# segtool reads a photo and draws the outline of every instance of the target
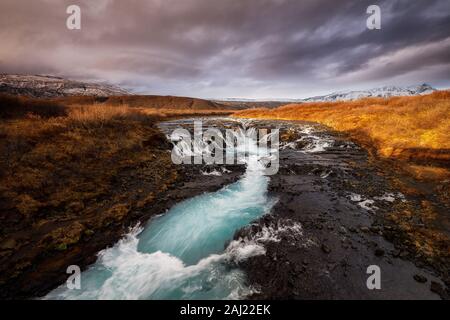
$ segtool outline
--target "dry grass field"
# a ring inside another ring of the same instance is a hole
[[[234,114],[236,117],[311,121],[323,124],[335,130],[348,133],[354,140],[363,145],[379,157],[406,160],[407,164],[406,169],[419,178],[442,179],[449,178],[448,164],[450,160],[450,91],[440,91],[429,95],[409,97],[395,97],[387,99],[379,98],[371,98],[348,102],[319,103],[292,104],[273,109],[255,109],[240,111]]]
[[[0,95],[0,286],[25,273],[31,277],[45,277],[45,273],[35,274],[29,269],[59,270],[64,261],[81,255],[78,244],[89,241],[101,248],[105,241],[115,233],[120,234],[136,212],[146,208],[179,179],[178,170],[170,160],[170,145],[156,126],[156,121],[172,117],[199,115],[229,114],[229,111],[215,110],[196,110],[137,108],[121,104],[113,105],[96,102],[92,105],[67,103],[62,100],[37,100],[20,97]],[[49,261],[46,257],[52,257],[53,265],[36,267],[42,262]],[[97,242],[91,239],[97,234],[102,235]]]
[[[0,207],[15,218],[5,220],[0,236],[17,220],[35,222],[34,216],[40,212],[50,212],[51,207],[63,212],[84,207],[86,203],[110,192],[110,182],[120,168],[152,160],[156,157],[154,150],[166,144],[164,138],[155,127],[155,122],[166,118],[196,115],[210,115],[229,114],[229,111],[213,110],[162,110],[147,108],[131,108],[125,105],[112,106],[107,104],[79,105],[66,106],[61,102],[28,99],[22,97],[0,96]],[[161,155],[160,160],[170,160],[167,156]]]

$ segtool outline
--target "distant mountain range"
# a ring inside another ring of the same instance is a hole
[[[14,95],[20,95],[32,98],[46,98],[53,99],[57,101],[61,100],[69,104],[89,105],[95,103],[104,103],[110,105],[126,105],[132,107],[138,107],[158,109],[209,110],[235,109],[237,107],[223,105],[212,101],[201,99],[188,97],[145,95],[136,95],[129,92],[116,86],[100,83],[92,83],[67,80],[59,77],[36,75],[12,75],[0,74],[0,93],[4,93]]]
[[[405,87],[392,86],[388,86],[366,90],[354,91],[346,91],[338,92],[322,96],[317,96],[305,99],[299,100],[297,102],[322,102],[345,101],[350,101],[370,97],[379,97],[386,98],[396,96],[407,96],[422,95],[431,93],[437,90],[427,84],[423,84],[421,85]]]
[[[116,86],[103,83],[98,83],[74,81],[58,77],[41,75],[24,75],[0,74],[0,93],[4,93],[27,96],[35,98],[53,98],[69,96],[86,96],[97,97],[128,96],[133,94],[128,91]],[[227,99],[209,101],[210,107],[215,108],[219,106],[239,109],[259,107],[266,107],[271,108],[290,103],[349,101],[369,97],[381,97],[386,98],[396,96],[408,96],[429,94],[437,90],[427,84],[406,87],[388,86],[366,90],[352,91],[343,91],[321,96],[316,96],[304,99],[268,99],[264,100],[231,98]],[[200,99],[195,99],[187,103],[190,105],[195,104],[195,101],[208,101]],[[151,100],[155,102],[162,99],[157,96],[152,96]],[[176,97],[171,97],[173,104],[175,101],[179,102]],[[166,103],[167,97],[162,100]],[[140,100],[143,98],[137,98],[133,100]]]
[[[347,101],[357,100],[358,99],[372,97],[380,97],[385,98],[397,96],[403,96],[426,95],[437,90],[427,84],[423,84],[421,85],[405,87],[391,86],[386,86],[367,90],[351,91],[344,91],[332,93],[327,95],[310,97],[311,98],[299,99],[265,99],[261,100],[257,99],[245,99],[233,98],[218,100],[217,101],[224,104],[234,104],[246,107],[256,107],[260,106],[265,107],[274,107],[285,104],[292,103],[315,102],[324,102]]]
[[[58,77],[37,75],[24,75],[0,74],[0,93],[5,93],[17,95],[22,95],[35,98],[51,98],[69,96],[93,96],[97,97],[118,96],[130,95],[130,92],[127,91],[116,86],[100,83],[93,83],[69,80]]]

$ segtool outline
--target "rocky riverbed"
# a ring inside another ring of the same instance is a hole
[[[267,215],[236,233],[235,240],[257,243],[264,246],[266,254],[253,256],[240,262],[240,267],[246,271],[249,284],[256,291],[250,298],[264,299],[448,299],[450,238],[449,231],[448,203],[445,198],[424,189],[433,190],[428,184],[413,180],[399,169],[399,164],[377,159],[342,134],[334,132],[325,127],[312,123],[296,121],[244,120],[246,127],[270,129],[276,128],[280,129],[280,170],[276,175],[270,176],[269,197],[277,199],[277,203]],[[369,276],[367,269],[371,265],[379,266],[381,273],[381,290],[369,290],[366,283]],[[228,119],[210,119],[203,125],[221,128],[233,128],[238,124]],[[186,121],[187,129],[192,122]]]
[[[348,140],[343,136],[311,123],[262,121],[254,121],[252,125],[260,127],[278,127],[281,131],[280,172],[270,179],[269,194],[279,200],[270,213],[236,234],[235,239],[258,239],[266,247],[266,254],[252,257],[242,262],[241,267],[246,270],[249,283],[256,288],[256,293],[250,298],[259,299],[448,299],[449,245],[448,230],[441,228],[449,222],[445,203],[434,203],[443,209],[440,216],[435,216],[432,224],[420,219],[423,213],[419,204],[427,198],[431,201],[438,201],[430,196],[414,193],[406,195],[392,182],[398,180],[400,174],[385,164],[369,157],[367,152]],[[437,250],[428,255],[415,246],[413,230],[419,220],[423,221],[420,227],[441,235],[427,242]],[[369,290],[366,284],[368,278],[367,269],[370,265],[379,266],[381,273],[381,290]],[[403,216],[405,211],[409,212],[409,216]]]

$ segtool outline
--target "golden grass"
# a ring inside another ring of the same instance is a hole
[[[131,213],[153,204],[145,199],[152,193],[156,198],[177,179],[177,172],[171,161],[164,138],[155,125],[154,117],[126,107],[111,107],[94,105],[90,107],[67,107],[65,116],[42,117],[38,112],[21,116],[20,107],[10,113],[6,119],[0,119],[0,226],[0,286],[26,271],[28,266],[37,266],[43,256],[52,257],[65,250],[77,250],[94,233],[120,232],[120,228],[132,219]]]
[[[143,141],[153,136],[155,130],[151,122],[151,118],[138,120],[133,117],[129,117],[125,110],[108,111],[93,108],[89,110],[75,109],[69,111],[69,116],[46,119],[35,117],[29,117],[0,122],[0,134],[4,137],[0,142],[0,196],[12,210],[16,209],[27,219],[44,207],[49,212],[60,205],[69,206],[73,202],[83,202],[102,194],[107,194],[110,180],[119,165],[111,160],[132,159],[136,155],[144,156],[147,151],[141,146]],[[135,149],[136,154],[130,152]]]
[[[275,109],[258,109],[239,111],[234,116],[244,118],[256,118],[311,121],[320,123],[330,127],[335,130],[349,133],[351,137],[366,146],[374,149],[379,156],[411,159],[415,157],[446,161],[450,160],[449,156],[450,142],[450,91],[440,91],[429,95],[410,97],[396,97],[387,99],[379,98],[370,98],[350,102],[316,103],[295,104],[283,106]]]
[[[95,104],[90,106],[71,107],[69,114],[69,118],[74,121],[82,123],[96,122],[103,123],[115,118],[119,119],[128,116],[132,111],[126,106],[111,107],[106,105]]]
[[[7,203],[7,207],[23,215],[26,219],[44,208],[55,208],[62,205],[71,208],[73,203],[82,203],[108,192],[110,180],[122,164],[128,166],[153,159],[152,149],[164,143],[164,136],[155,128],[155,122],[166,118],[196,115],[208,115],[229,114],[229,111],[213,110],[167,110],[144,108],[131,108],[125,105],[112,105],[102,104],[61,106],[61,104],[54,105],[32,99],[8,97],[0,101],[7,119],[0,119],[0,204]],[[29,108],[28,105],[37,106],[46,105],[44,114],[40,108]],[[57,108],[58,112],[52,112],[51,106]],[[64,113],[59,112],[63,106]],[[23,112],[21,108],[25,108],[27,112]]]
[[[233,111],[225,110],[201,110],[163,109],[141,108],[132,108],[126,105],[93,104],[94,105],[75,105],[68,107],[68,114],[64,121],[67,121],[68,125],[72,127],[83,127],[87,129],[106,126],[125,120],[131,120],[145,122],[163,120],[170,118],[194,116],[230,115]]]
[[[111,125],[113,125],[118,122],[126,120],[143,121],[150,121],[154,120],[154,116],[140,111],[139,109],[131,108],[127,106],[111,106],[103,104],[96,104],[88,106],[70,106],[68,109],[68,115],[66,119],[64,119],[70,127],[82,127],[89,129]]]
[[[156,121],[175,117],[230,114],[228,110],[162,109],[131,107],[125,104],[112,104],[96,101],[91,104],[75,104],[73,99],[52,101],[0,95],[0,226],[0,284],[23,271],[23,265],[30,266],[35,264],[43,254],[50,256],[64,250],[77,250],[78,242],[87,240],[93,233],[111,232],[111,223],[116,232],[131,219],[136,212],[154,205],[154,201],[178,179],[178,170],[170,160],[170,144],[156,126]]]
[[[163,120],[171,118],[195,116],[209,116],[228,115],[234,112],[229,110],[202,110],[160,109],[127,107],[127,105],[121,105],[117,106],[104,104],[94,104],[92,105],[70,106],[69,109],[67,118],[72,126],[82,126],[86,128],[95,127],[101,127],[125,119],[139,121],[150,121]]]

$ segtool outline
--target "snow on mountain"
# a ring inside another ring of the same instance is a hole
[[[0,74],[0,93],[5,93],[21,95],[38,98],[50,98],[66,96],[102,96],[127,95],[131,93],[116,86],[102,83],[93,83],[67,80],[59,77],[36,75],[14,75]]]
[[[305,99],[298,100],[304,102],[323,102],[344,101],[348,101],[355,100],[363,98],[372,97],[379,97],[386,98],[396,96],[406,96],[423,95],[431,93],[437,90],[427,84],[421,84],[423,85],[405,87],[389,86],[367,90],[353,91],[346,91],[338,92],[327,95],[321,96],[317,96]]]
[[[257,99],[235,98],[230,98],[218,100],[222,103],[229,105],[229,104],[236,105],[242,108],[267,107],[271,108],[290,103],[319,102],[350,101],[370,97],[380,97],[385,98],[397,96],[409,96],[429,94],[437,90],[427,84],[420,85],[406,87],[390,86],[386,86],[367,90],[351,91],[343,91],[321,96],[316,96],[304,99]]]

